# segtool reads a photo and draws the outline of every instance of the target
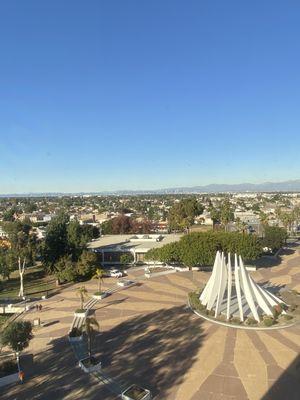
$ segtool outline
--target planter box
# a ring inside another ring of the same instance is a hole
[[[175,270],[181,272],[189,271],[189,268],[187,267],[175,267]]]
[[[95,299],[100,300],[105,298],[105,296],[106,298],[108,294],[105,292],[104,292],[100,294],[94,294],[91,296]]]
[[[101,371],[101,364],[100,360],[97,364],[91,365],[87,365],[85,364],[89,362],[89,358],[87,358],[80,360],[79,363],[80,368],[86,373],[90,373],[99,371],[100,369]]]
[[[85,310],[85,312],[76,312],[75,310],[74,315],[75,317],[84,318],[86,318],[88,313],[88,310]]]
[[[121,395],[122,400],[150,400],[151,398],[151,392],[147,389],[145,389],[139,386],[135,385],[132,385],[124,391]]]
[[[130,280],[121,280],[117,282],[117,285],[123,287],[129,286],[133,284],[134,284],[134,282]]]
[[[79,342],[83,340],[83,335],[79,336],[74,336],[72,337],[68,336],[68,339],[70,343],[72,343]]]
[[[18,382],[19,380],[19,373],[17,372],[0,378],[0,387],[13,383]]]

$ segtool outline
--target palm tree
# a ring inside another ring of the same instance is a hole
[[[93,317],[88,317],[85,319],[84,330],[86,332],[88,341],[88,351],[89,357],[91,360],[92,354],[91,350],[92,340],[92,336],[95,331],[95,329],[96,327],[98,331],[99,329],[99,324],[97,320]]]
[[[88,292],[86,288],[84,287],[86,286],[82,286],[77,289],[77,296],[80,297],[80,301],[81,307],[79,308],[83,309],[84,307],[84,301],[87,296]]]
[[[268,215],[262,211],[259,214],[259,216],[261,223],[263,226],[267,226],[268,224]]]
[[[105,271],[103,269],[97,268],[96,272],[92,278],[98,280],[98,293],[101,293],[101,284],[103,281],[103,277],[105,273]]]
[[[242,232],[244,235],[247,229],[248,225],[238,217],[237,217],[235,221],[237,230],[239,231],[237,232]]]

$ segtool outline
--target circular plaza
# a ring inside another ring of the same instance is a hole
[[[44,301],[42,312],[30,312],[25,318],[41,318],[43,326],[35,330],[33,339],[24,356],[24,362],[29,375],[24,385],[9,387],[2,399],[82,399],[115,399],[114,384],[127,388],[133,382],[151,390],[156,399],[189,400],[224,399],[239,400],[270,399],[274,400],[286,398],[297,399],[300,389],[299,368],[300,330],[299,325],[268,331],[233,329],[197,317],[187,306],[188,293],[204,286],[208,280],[211,273],[195,271],[170,273],[146,279],[141,269],[129,271],[128,277],[138,283],[133,287],[115,292],[96,304],[92,311],[100,326],[94,346],[94,352],[101,360],[103,370],[107,379],[100,382],[92,375],[84,374],[78,367],[72,349],[67,340],[67,334],[73,319],[73,312],[79,306],[75,288],[81,285],[69,286],[56,295]],[[300,291],[300,254],[297,249],[293,254],[282,256],[281,263],[271,268],[262,268],[250,274],[257,283],[268,282],[273,285]],[[116,286],[116,278],[105,278],[103,288],[108,289]],[[97,284],[94,280],[84,284],[92,296]]]

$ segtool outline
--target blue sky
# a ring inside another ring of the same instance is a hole
[[[117,0],[86,1],[66,0],[37,1],[5,0],[0,6],[0,193],[47,191],[94,191],[124,189],[146,189],[214,183],[259,182],[300,178],[300,23],[300,3],[296,1],[237,1]]]

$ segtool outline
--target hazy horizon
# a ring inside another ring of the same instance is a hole
[[[103,194],[107,193],[130,192],[158,192],[166,190],[172,190],[176,191],[181,189],[192,190],[196,188],[215,187],[219,186],[221,187],[230,186],[228,187],[241,186],[253,186],[257,187],[267,185],[275,185],[275,191],[282,191],[279,186],[282,185],[291,184],[292,186],[298,184],[299,188],[295,189],[288,189],[291,191],[300,192],[300,179],[296,180],[290,180],[277,182],[275,181],[261,182],[257,182],[217,183],[213,182],[205,185],[200,185],[202,184],[192,186],[186,185],[170,187],[148,188],[131,189],[130,187],[121,189],[106,190],[74,191],[49,191],[23,192],[18,192],[4,193],[0,192],[0,196],[13,195],[23,195],[46,194],[81,194],[98,193]],[[250,187],[249,189],[243,189],[240,191],[250,191]],[[280,188],[276,190],[276,184]]]

